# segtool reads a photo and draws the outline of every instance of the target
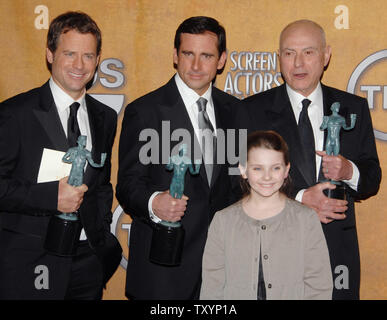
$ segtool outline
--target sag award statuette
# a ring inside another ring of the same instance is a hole
[[[62,213],[52,216],[49,222],[44,247],[49,253],[61,256],[72,256],[75,254],[81,231],[81,224],[79,220],[78,212],[73,212],[71,213]],[[84,170],[87,160],[92,167],[99,168],[103,166],[106,158],[106,153],[101,153],[101,164],[94,163],[90,151],[85,149],[87,137],[82,135],[78,137],[77,142],[78,146],[70,148],[63,157],[62,161],[66,163],[72,163],[71,169],[67,183],[73,186],[81,186],[83,183],[83,178]]]
[[[346,124],[346,119],[338,114],[340,107],[340,102],[336,102],[331,105],[331,109],[332,113],[330,116],[324,116],[323,121],[319,130],[323,130],[327,129],[327,134],[325,148],[326,154],[335,156],[339,155],[340,147],[340,131],[342,127],[345,130],[350,130],[354,128],[356,121],[356,114],[351,114],[350,117],[351,123],[349,127]],[[325,189],[324,192],[326,196],[330,198],[341,199],[345,200],[346,196],[345,188],[345,184],[341,181],[336,181],[331,179],[329,182],[336,185],[336,189]]]
[[[172,266],[180,264],[184,242],[184,238],[185,232],[181,222],[171,222],[162,220],[160,223],[154,223],[150,253],[150,261],[159,264]],[[199,173],[200,165],[200,160],[195,162],[195,168],[194,168],[190,159],[185,155],[187,151],[187,144],[182,144],[179,148],[179,153],[169,158],[169,161],[166,167],[169,170],[173,170],[173,175],[169,189],[170,195],[176,199],[181,199],[184,191],[184,181],[187,168],[194,175]]]

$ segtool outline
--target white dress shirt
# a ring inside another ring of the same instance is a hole
[[[76,101],[60,88],[51,77],[49,83],[54,100],[64,131],[67,138],[67,124],[70,113],[70,105],[75,102],[81,103],[77,113],[77,118],[81,134],[87,136],[86,150],[91,151],[92,147],[91,133],[85,99],[86,90],[83,95]]]
[[[199,111],[198,109],[197,100],[201,97],[205,98],[207,100],[206,111],[213,126],[216,136],[216,127],[215,112],[211,94],[212,90],[212,82],[206,92],[202,96],[199,95],[193,90],[187,86],[176,72],[175,78],[176,84],[185,106],[195,132],[197,138],[199,138],[199,132],[198,115]],[[201,143],[201,141],[198,142]]]
[[[198,139],[200,145],[201,141],[199,134],[198,113],[199,113],[198,106],[196,102],[201,96],[207,100],[206,111],[209,117],[211,123],[214,129],[216,136],[216,126],[215,113],[214,106],[211,93],[212,93],[212,82],[206,92],[202,96],[198,95],[195,91],[187,86],[181,78],[177,72],[174,78],[179,92],[184,104],[192,124],[196,136]],[[153,200],[160,192],[153,193],[148,202],[148,208],[150,217],[153,222],[158,223],[162,220],[154,214],[152,208],[152,204]]]
[[[323,110],[323,98],[321,84],[319,83],[315,90],[307,97],[304,96],[295,91],[286,84],[286,88],[289,98],[297,123],[298,123],[300,114],[302,109],[302,101],[305,99],[309,99],[311,103],[308,108],[308,113],[310,121],[312,126],[314,137],[316,150],[323,151],[324,147],[324,131],[319,129],[322,123],[324,115]],[[351,180],[342,180],[346,183],[353,189],[354,189],[356,192],[360,175],[359,171],[357,167],[353,162],[349,160],[353,168],[353,174]],[[322,158],[316,154],[316,181],[317,181],[319,173]],[[298,191],[298,193],[295,199],[301,202],[303,194],[305,189]]]
[[[86,90],[80,98],[76,101],[60,88],[51,77],[49,81],[50,88],[52,93],[53,97],[62,125],[67,138],[67,124],[70,113],[70,105],[75,102],[81,103],[77,113],[77,118],[79,127],[81,134],[87,136],[86,149],[90,151],[92,150],[91,134],[88,115],[86,106],[85,97]],[[87,238],[84,229],[82,228],[80,240],[86,240]]]
[[[307,97],[305,97],[297,92],[293,90],[286,84],[287,91],[297,123],[298,124],[301,111],[302,111],[302,101],[305,99],[309,99],[311,102],[308,108],[308,114],[312,127],[314,136],[315,148],[316,150],[321,151],[323,150],[324,136],[324,131],[320,130],[320,127],[323,120],[323,101],[321,85],[319,84],[313,92]],[[316,154],[315,158],[316,164],[316,180],[317,180],[321,163],[321,157]]]

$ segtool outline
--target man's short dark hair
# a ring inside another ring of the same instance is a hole
[[[66,33],[71,30],[75,30],[83,34],[92,33],[96,38],[97,42],[97,46],[96,51],[98,57],[101,51],[102,41],[101,32],[94,20],[88,15],[86,13],[80,12],[69,11],[56,17],[51,23],[49,29],[47,36],[47,47],[53,54],[57,48],[60,35]]]
[[[174,42],[174,46],[178,52],[179,50],[182,33],[197,34],[202,34],[208,31],[213,33],[217,35],[218,39],[218,48],[219,56],[226,51],[226,36],[224,27],[220,25],[218,21],[213,18],[204,16],[198,16],[196,17],[192,17],[187,19],[181,23],[176,32]]]

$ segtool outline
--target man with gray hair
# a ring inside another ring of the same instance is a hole
[[[354,202],[365,199],[377,193],[381,178],[381,173],[367,100],[357,96],[323,85],[320,81],[324,71],[328,66],[331,56],[331,47],[326,44],[325,33],[321,26],[311,20],[300,20],[291,23],[284,28],[280,35],[279,52],[281,71],[285,84],[245,99],[244,106],[246,119],[241,119],[241,127],[245,127],[247,122],[249,131],[259,130],[274,130],[281,134],[289,146],[291,167],[290,174],[293,183],[295,199],[314,209],[320,219],[328,245],[334,282],[333,299],[359,299],[360,261],[356,228]],[[357,114],[357,121],[354,129],[342,134],[340,142],[341,148],[339,155],[327,155],[323,149],[325,139],[324,132],[319,129],[324,117],[330,114],[330,107],[335,102],[341,103],[341,115]],[[336,189],[335,185],[328,182],[321,182],[324,178],[344,182],[346,186],[346,200],[328,198],[324,193],[324,189]]]

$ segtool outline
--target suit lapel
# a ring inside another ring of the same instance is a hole
[[[38,120],[46,132],[55,150],[63,151],[67,151],[69,147],[67,139],[56,107],[54,101],[48,82],[42,86],[41,90],[39,106],[36,106],[33,111]],[[89,118],[89,122],[92,139],[92,158],[99,164],[101,151],[103,143],[103,136],[104,132],[103,127],[103,113],[92,100],[89,95],[85,95],[86,103]],[[88,165],[87,165],[84,177],[84,182],[89,185],[92,180],[92,168]]]
[[[104,112],[98,108],[98,105],[96,105],[87,93],[85,97],[89,121],[89,123],[92,139],[92,150],[91,152],[93,160],[97,163],[101,162],[100,161],[101,153],[104,152],[102,148],[104,140],[104,120],[103,116]],[[88,163],[84,176],[84,183],[89,186],[92,181],[93,181],[92,176],[93,169]]]
[[[219,161],[225,161],[227,156],[226,151],[227,151],[226,144],[226,137],[227,133],[226,130],[227,118],[231,114],[230,105],[224,101],[218,93],[217,88],[213,87],[212,92],[212,97],[214,106],[216,122],[216,126],[218,131],[217,136],[216,153],[214,166],[211,183],[212,188],[220,174],[222,165]],[[222,130],[225,136],[221,142],[219,129]],[[218,159],[217,156],[219,149],[224,159]],[[224,143],[226,145],[221,145]]]
[[[334,101],[333,102],[333,98],[329,92],[327,87],[321,84],[322,89],[323,101],[323,115],[326,116],[330,115],[330,107]],[[318,181],[320,182],[326,180],[322,172],[322,160],[319,168]],[[327,130],[324,130],[323,150],[325,150],[325,147],[327,135]]]
[[[181,97],[173,77],[165,86],[165,96],[161,100],[159,107],[161,117],[161,121],[169,121],[170,125],[170,133],[173,134],[174,130],[188,130],[189,134],[187,143],[189,144],[192,164],[195,159],[202,159],[201,149],[189,116],[183,101]],[[202,163],[199,173],[204,185],[209,188],[204,166]],[[171,141],[170,150],[171,150],[181,141]],[[180,131],[176,131],[177,134]]]
[[[305,170],[309,165],[306,161],[302,151],[300,153],[301,143],[298,131],[298,127],[290,101],[286,91],[286,86],[282,84],[279,88],[274,98],[274,103],[272,108],[267,110],[266,113],[267,120],[271,127],[283,137],[284,137],[288,145],[290,154],[291,171],[296,170],[300,173],[308,185],[310,186],[315,184],[315,177],[311,175],[311,170]]]
[[[55,150],[67,151],[68,147],[67,139],[61,122],[59,116],[49,85],[49,82],[47,82],[41,87],[40,96],[40,100],[39,105],[34,107],[33,112],[42,126],[46,132]]]

